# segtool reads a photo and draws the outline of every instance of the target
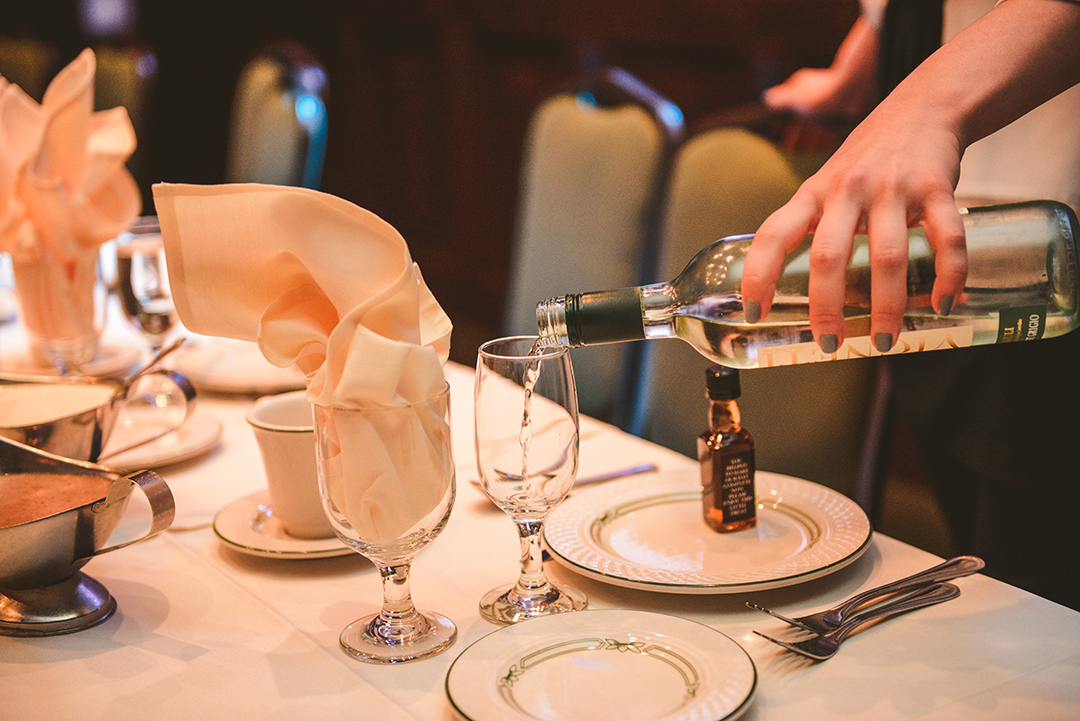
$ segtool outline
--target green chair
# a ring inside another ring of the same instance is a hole
[[[660,204],[671,153],[682,133],[682,117],[677,107],[623,70],[611,68],[560,89],[542,101],[533,114],[527,135],[520,181],[519,205],[503,328],[505,334],[536,334],[535,306],[539,301],[559,295],[637,285],[655,263],[658,241]],[[633,415],[639,377],[641,344],[574,349],[572,356],[582,412],[622,425]]]
[[[757,468],[807,478],[852,495],[858,486],[870,427],[869,415],[881,411],[870,399],[876,371],[874,361],[848,361],[741,371],[743,423],[755,438]],[[767,217],[789,199],[804,178],[801,166],[771,141],[743,127],[707,127],[688,138],[675,154],[665,209],[665,252],[656,281],[673,279],[703,246],[728,235],[754,232]],[[708,427],[704,371],[710,362],[680,340],[653,341],[650,349],[647,417],[635,430],[646,438],[696,458],[696,437]]]
[[[252,182],[313,188],[320,186],[327,141],[327,114],[325,101],[328,85],[326,72],[322,64],[300,45],[291,42],[274,44],[254,57],[244,66],[238,81],[233,103],[226,159],[226,182]]]

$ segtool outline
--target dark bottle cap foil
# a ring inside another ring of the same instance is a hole
[[[706,379],[707,395],[710,400],[733,400],[739,398],[741,394],[741,389],[738,370],[714,363],[706,369]]]

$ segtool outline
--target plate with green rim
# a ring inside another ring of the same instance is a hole
[[[721,594],[756,591],[798,584],[833,573],[857,559],[868,548],[872,532],[867,516],[855,502],[836,491],[811,481],[763,471],[756,472],[757,527],[748,530],[724,534],[713,531],[703,521],[700,479],[692,469],[618,481],[575,492],[554,511],[544,525],[544,541],[555,561],[589,578],[620,586],[675,594]]]
[[[592,610],[541,617],[499,629],[466,648],[453,663],[446,677],[446,693],[456,712],[469,721],[555,721],[690,721],[701,719],[732,721],[749,709],[757,687],[757,673],[751,658],[733,639],[708,626],[675,616],[630,610]]]

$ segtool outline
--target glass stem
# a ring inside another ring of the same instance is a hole
[[[542,521],[520,521],[516,523],[518,529],[521,551],[521,572],[514,591],[524,598],[544,596],[552,592],[552,588],[544,574],[540,532],[542,527]]]
[[[383,603],[381,611],[372,622],[370,631],[386,643],[394,644],[407,643],[420,636],[428,629],[425,617],[418,613],[411,599],[409,574],[411,563],[401,562],[392,565],[376,564],[381,575],[383,590]]]

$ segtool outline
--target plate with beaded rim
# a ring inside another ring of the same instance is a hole
[[[814,482],[759,470],[756,474],[757,527],[725,535],[712,530],[703,521],[700,480],[695,469],[612,482],[576,492],[555,510],[544,525],[544,540],[555,561],[585,576],[614,585],[676,594],[723,594],[763,590],[798,584],[835,572],[857,559],[868,547],[872,532],[868,517],[855,502],[836,491]]]

